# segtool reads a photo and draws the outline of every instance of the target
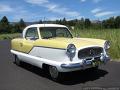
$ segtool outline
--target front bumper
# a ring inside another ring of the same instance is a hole
[[[94,58],[90,60],[84,60],[82,61],[84,62],[80,63],[66,64],[61,64],[61,67],[65,69],[71,69],[80,68],[84,68],[88,66],[90,67],[94,67],[99,65],[102,64],[106,64],[109,60],[110,62],[110,57],[108,56],[102,56],[101,55],[100,60],[94,60]]]

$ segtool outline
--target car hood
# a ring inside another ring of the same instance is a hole
[[[103,47],[103,46],[105,42],[105,40],[99,39],[85,38],[53,38],[49,39],[37,40],[37,42],[35,44],[39,46],[39,45],[42,46],[50,47],[55,48],[61,48],[66,49],[69,44],[73,44],[77,47],[75,48],[80,48],[94,46],[98,46]]]

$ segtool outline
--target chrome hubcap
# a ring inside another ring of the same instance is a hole
[[[49,69],[50,74],[52,78],[56,79],[58,77],[58,73],[59,73],[56,67],[52,66],[50,66]]]

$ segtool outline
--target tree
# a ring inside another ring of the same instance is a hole
[[[41,20],[39,20],[38,24],[43,24],[43,21]]]
[[[115,19],[115,28],[120,28],[120,16],[117,16]]]
[[[76,29],[81,29],[80,24],[80,20],[75,19],[74,21],[75,25],[74,24],[75,28]]]
[[[20,30],[21,33],[22,31],[26,26],[26,25],[23,19],[20,19],[20,21],[18,23]]]
[[[0,23],[2,24],[9,25],[9,22],[6,16],[5,16],[1,19]]]
[[[103,20],[102,22],[102,26],[105,28],[109,27],[108,26],[106,20]]]
[[[114,17],[110,17],[109,19],[105,20],[103,20],[102,24],[104,28],[115,28],[115,21]]]
[[[10,29],[9,21],[8,20],[6,16],[5,16],[1,19],[0,24],[0,32],[3,33],[7,33],[12,32],[8,29]]]
[[[86,19],[85,20],[85,28],[89,28],[91,26],[91,22],[88,18]]]
[[[80,23],[80,28],[83,29],[85,28],[84,22],[85,24],[84,18],[81,18]]]
[[[56,19],[55,23],[58,24],[60,24],[58,19],[57,21]]]
[[[62,24],[65,25],[67,24],[66,18],[63,18]]]
[[[107,29],[108,28],[114,28],[114,17],[110,17],[110,18],[106,20]]]
[[[15,23],[14,27],[13,25],[12,28],[12,33],[21,33],[21,31],[20,27],[18,23]]]

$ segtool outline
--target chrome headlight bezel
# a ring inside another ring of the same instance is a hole
[[[107,50],[110,48],[110,41],[105,41],[104,45],[104,49]]]
[[[76,52],[76,48],[74,44],[69,44],[67,47],[67,52],[66,52],[71,61],[72,61],[73,57],[75,57]]]

